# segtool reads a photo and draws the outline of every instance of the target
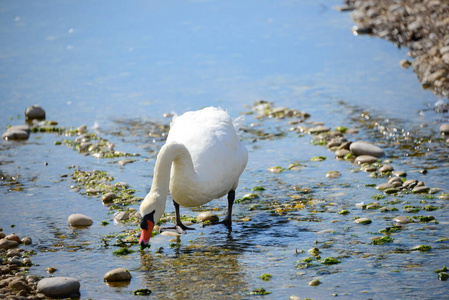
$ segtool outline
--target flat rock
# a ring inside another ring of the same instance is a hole
[[[15,241],[6,239],[4,238],[5,239],[0,239],[0,249],[8,249],[12,248],[17,247],[19,243]]]
[[[93,222],[91,218],[82,214],[73,214],[69,216],[68,220],[68,224],[72,226],[89,226],[93,224]]]
[[[27,109],[25,111],[25,115],[26,119],[36,119],[41,120],[45,119],[46,115],[45,110],[41,107],[38,105],[34,105],[27,107]]]
[[[65,298],[69,297],[73,295],[79,295],[80,283],[77,279],[70,277],[52,277],[50,278],[45,278],[39,281],[37,285],[37,291],[43,294],[48,297],[57,298]]]
[[[444,123],[446,124],[442,124],[440,127],[440,131],[442,134],[449,135],[449,123]]]
[[[117,268],[107,272],[104,276],[104,281],[127,281],[131,280],[132,277],[129,271],[123,268]]]
[[[375,162],[379,159],[378,158],[370,155],[361,155],[356,157],[355,162],[359,164],[366,164],[364,163],[370,164]]]
[[[359,141],[351,143],[350,147],[350,151],[357,156],[364,155],[368,155],[376,157],[381,157],[385,155],[383,150],[377,146],[374,145],[370,143],[363,141]]]

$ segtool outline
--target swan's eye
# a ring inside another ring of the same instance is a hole
[[[148,221],[152,222],[154,225],[154,215],[155,211],[154,211],[150,213],[145,215],[142,219],[140,225],[141,229],[147,230],[148,228]]]

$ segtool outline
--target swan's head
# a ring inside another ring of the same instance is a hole
[[[158,195],[153,194],[150,192],[143,201],[140,206],[141,221],[140,225],[141,229],[141,234],[140,238],[139,243],[142,249],[148,245],[151,237],[152,231],[155,225],[158,222],[165,210],[165,200]]]

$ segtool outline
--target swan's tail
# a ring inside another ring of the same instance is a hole
[[[242,115],[238,117],[233,120],[233,125],[237,133],[240,133],[241,131],[240,129],[244,122],[245,118],[245,117],[246,116]]]

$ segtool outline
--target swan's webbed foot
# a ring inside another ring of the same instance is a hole
[[[160,228],[160,231],[174,230],[178,233],[181,234],[185,234],[187,230],[195,230],[195,228],[185,226],[185,225],[181,223],[174,226],[168,227],[166,227]]]

